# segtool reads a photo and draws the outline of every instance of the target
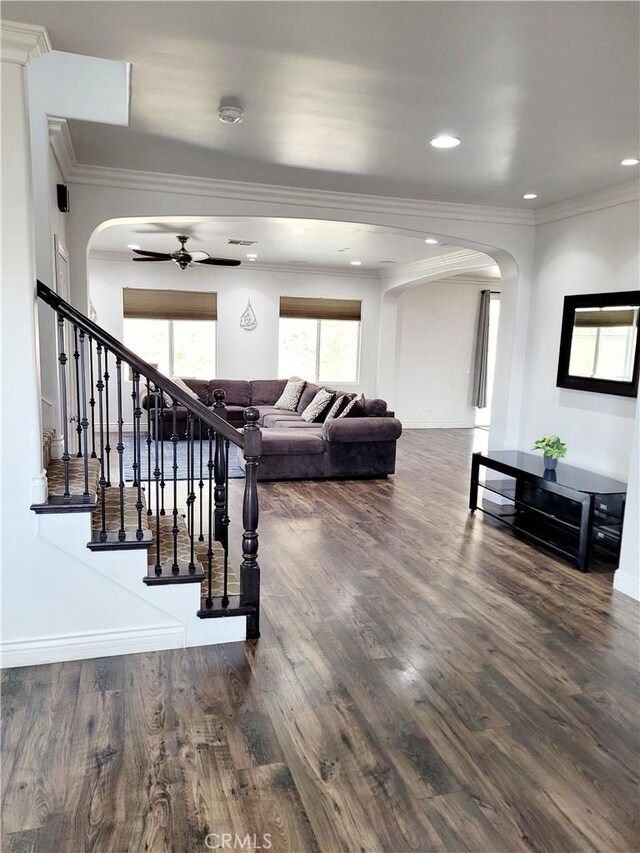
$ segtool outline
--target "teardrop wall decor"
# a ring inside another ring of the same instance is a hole
[[[248,300],[247,306],[240,319],[240,327],[246,331],[253,331],[257,326],[257,318],[252,308],[250,300]]]

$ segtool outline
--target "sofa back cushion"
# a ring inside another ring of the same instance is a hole
[[[183,379],[182,382],[196,394],[200,402],[206,405],[210,405],[211,400],[210,399],[209,382],[204,380],[194,379]]]
[[[297,406],[297,410],[300,414],[304,411],[314,398],[321,386],[311,383],[307,383],[304,389]]]
[[[282,394],[288,380],[284,379],[277,379],[273,380],[254,380],[249,383],[250,387],[251,403],[252,406],[259,406],[264,405],[273,406]]]
[[[384,418],[387,414],[387,404],[385,400],[381,400],[378,398],[368,400],[365,396],[364,401],[364,414],[365,418]]]
[[[214,391],[219,389],[225,391],[226,396],[224,402],[228,405],[247,407],[251,405],[250,390],[250,383],[245,380],[236,380],[214,379],[209,382],[210,394],[210,400],[209,405],[213,405],[214,401]]]

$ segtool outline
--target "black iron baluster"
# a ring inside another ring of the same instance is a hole
[[[212,576],[213,554],[213,527],[212,523],[213,513],[213,471],[214,467],[213,456],[213,452],[212,429],[209,427],[207,431],[208,437],[208,461],[207,465],[208,473],[208,537],[207,560],[208,588],[208,594],[206,600],[206,607],[210,609],[213,605],[212,592]]]
[[[106,486],[107,484],[105,474],[105,440],[103,414],[104,402],[103,398],[104,384],[102,377],[102,345],[97,342],[97,365],[98,379],[96,386],[98,393],[98,411],[99,425],[100,447],[100,478],[99,482],[100,488],[101,516],[101,526],[99,538],[102,543],[107,540],[106,521]]]
[[[165,488],[166,484],[165,480],[164,463],[164,438],[166,411],[164,401],[164,392],[161,392],[160,401],[160,420],[161,424],[160,443],[160,460],[161,480],[160,482],[161,494],[160,516],[165,516]]]
[[[152,394],[149,381],[147,378],[146,383],[147,422],[147,436],[146,440],[147,452],[147,483],[148,487],[147,494],[147,516],[152,515],[151,500],[151,448],[152,444],[151,431],[151,422]]]
[[[261,452],[262,436],[257,424],[260,414],[257,408],[249,407],[245,411],[244,445],[243,449],[245,461],[245,484],[243,500],[243,524],[244,530],[242,540],[243,559],[241,566],[241,604],[251,605],[256,609],[247,618],[247,639],[257,639],[259,635],[260,570],[257,557],[258,553],[258,532],[259,510],[257,486],[257,469]]]
[[[87,417],[87,397],[86,376],[85,335],[84,331],[80,331],[79,337],[80,347],[81,383],[81,415],[80,422],[82,433],[82,449],[84,482],[83,501],[89,502],[90,498],[89,487],[89,461],[88,438],[88,431],[89,421]]]
[[[67,396],[67,384],[66,367],[68,360],[65,350],[65,340],[64,319],[62,315],[58,314],[57,323],[59,357],[58,355],[59,367],[59,377],[61,400],[61,413],[63,436],[63,453],[62,457],[64,476],[64,492],[63,499],[70,502],[69,473],[70,464],[69,445],[69,437],[68,433],[69,425],[68,405]]]
[[[117,411],[117,420],[118,440],[117,445],[119,472],[119,515],[120,521],[118,533],[118,540],[123,542],[126,538],[124,508],[124,490],[125,486],[124,475],[123,413],[122,392],[122,364],[121,360],[118,356],[116,359]]]
[[[108,369],[108,351],[105,345],[104,352],[105,362],[104,366],[105,370],[104,374],[105,388],[105,411],[106,433],[105,455],[106,465],[106,486],[111,487],[110,472],[110,454],[111,450],[110,439],[110,423],[109,410],[110,404],[109,383],[110,375]]]
[[[203,490],[204,486],[203,477],[203,449],[202,426],[202,421],[198,418],[199,451],[199,482],[198,486],[199,490],[199,533],[198,542],[204,542],[203,527]]]
[[[230,441],[225,438],[224,457],[224,485],[225,491],[224,514],[222,521],[224,532],[224,556],[223,579],[223,590],[222,607],[229,607],[228,584],[228,539],[229,541],[228,531],[230,520],[228,513],[228,502],[229,492],[228,488],[229,470],[229,455]],[[256,528],[257,526],[257,518],[256,520]]]
[[[173,430],[171,440],[173,447],[173,512],[172,510],[173,520],[172,532],[173,540],[173,553],[172,574],[179,574],[178,553],[178,512],[177,489],[178,461],[177,463],[177,448],[179,440],[177,430],[177,402],[174,398],[172,401],[172,413],[173,419],[172,424]]]
[[[155,504],[156,528],[156,556],[155,573],[158,577],[162,574],[161,555],[161,523],[159,510],[160,492],[159,444],[158,432],[160,428],[159,415],[159,401],[162,391],[156,386],[154,392],[154,428],[155,432],[154,441],[154,454],[155,464],[154,468],[155,488]]]
[[[223,436],[216,430],[215,438],[214,476],[215,482],[214,500],[215,504],[214,518],[215,530],[215,539],[227,547],[227,543],[225,538],[227,530],[224,525],[226,486],[224,473],[225,469]],[[213,409],[215,414],[226,419],[225,392],[220,389],[214,391],[214,404]]]
[[[133,426],[133,461],[131,466],[132,472],[132,487],[137,489],[138,481],[138,472],[140,468],[138,453],[138,447],[136,439],[136,419],[135,415],[136,403],[136,395],[135,372],[131,369],[132,379],[132,389],[131,393]]]
[[[78,445],[78,450],[76,456],[82,458],[82,449],[81,436],[82,430],[80,410],[80,388],[79,365],[80,356],[78,346],[78,328],[74,324],[74,350],[75,372],[76,409],[76,429]]]
[[[134,450],[134,486],[137,487],[137,498],[136,502],[137,520],[136,538],[138,541],[142,540],[144,535],[142,527],[142,511],[143,507],[142,496],[142,480],[140,470],[141,466],[140,462],[141,456],[141,419],[142,411],[140,407],[140,374],[134,371],[133,378],[133,424],[134,434],[133,438]]]
[[[94,365],[93,342],[93,338],[89,335],[89,350],[90,372],[90,397],[89,401],[91,421],[91,444],[92,448],[91,453],[91,458],[97,458],[95,440],[95,410],[96,402],[94,392],[95,388],[94,383]]]
[[[194,422],[194,417],[192,413],[188,411],[188,432],[187,439],[190,450],[188,457],[189,471],[189,492],[187,502],[187,509],[189,520],[190,548],[190,557],[188,569],[190,573],[195,573],[196,569],[194,556],[195,554],[195,503],[196,497],[194,489],[194,482],[195,478],[194,465],[195,448],[194,441],[195,437]]]

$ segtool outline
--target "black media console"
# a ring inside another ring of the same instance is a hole
[[[626,483],[559,462],[556,471],[544,471],[543,457],[519,451],[492,451],[487,453],[474,453],[472,457],[470,499],[470,511],[480,510],[512,528],[514,532],[548,549],[570,561],[581,571],[588,572],[592,557],[596,556],[607,564],[618,566],[626,493]],[[478,488],[498,496],[498,503],[492,503],[492,509],[487,508],[487,500],[478,505]],[[481,467],[500,475],[497,479],[479,480]]]

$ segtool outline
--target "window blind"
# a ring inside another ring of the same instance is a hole
[[[183,320],[217,320],[217,293],[170,290],[126,288],[123,291],[123,314],[124,318],[147,319]]]
[[[574,325],[578,327],[611,327],[634,326],[636,321],[636,317],[637,309],[623,307],[601,310],[576,310],[575,316]]]
[[[303,319],[328,320],[342,320],[361,321],[361,300],[331,299],[281,296],[280,301],[280,317]]]

